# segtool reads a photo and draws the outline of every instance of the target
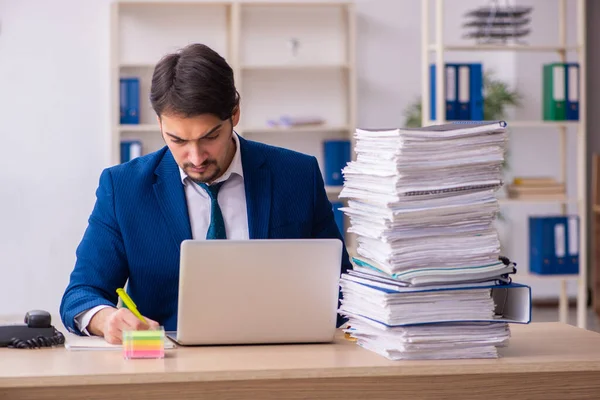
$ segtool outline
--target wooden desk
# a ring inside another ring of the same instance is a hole
[[[240,346],[227,347],[183,348],[168,351],[168,356],[162,360],[124,360],[119,351],[73,352],[63,348],[34,350],[0,349],[0,399],[186,399],[354,399],[511,399],[600,399],[600,334],[556,323],[512,325],[513,335],[510,346],[502,350],[503,358],[495,360],[460,360],[393,362],[343,339],[328,345]]]

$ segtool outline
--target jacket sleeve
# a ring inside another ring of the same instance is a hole
[[[115,288],[124,287],[128,277],[128,269],[123,240],[115,214],[115,205],[112,178],[110,170],[106,169],[102,172],[96,194],[96,201],[88,222],[88,226],[76,251],[76,262],[60,305],[60,314],[63,324],[71,332],[81,335],[74,318],[81,313],[99,305],[116,306],[118,298]]]
[[[332,205],[328,199],[321,171],[317,161],[313,156],[313,179],[315,187],[313,192],[314,196],[313,202],[314,206],[314,213],[312,234],[313,238],[337,238],[341,240],[343,244],[342,249],[342,259],[340,273],[344,273],[349,269],[351,269],[351,265],[343,236],[340,232],[334,217]],[[337,325],[339,327],[345,323],[347,320],[338,314]],[[339,298],[341,299],[342,295],[340,290]],[[338,309],[341,304],[338,300]]]

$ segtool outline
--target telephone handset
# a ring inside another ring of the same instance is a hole
[[[33,348],[48,347],[63,344],[65,340],[64,335],[53,326],[51,324],[51,316],[47,311],[37,310],[33,310],[26,313],[24,320],[25,324],[19,324],[0,326],[0,347],[23,348]]]

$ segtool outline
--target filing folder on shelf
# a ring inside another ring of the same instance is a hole
[[[566,87],[566,81],[565,64],[561,63],[551,63],[543,66],[543,116],[544,120],[548,120],[557,121],[566,119],[565,101],[566,95],[565,91]]]
[[[567,120],[579,120],[579,99],[580,95],[579,78],[579,63],[565,63],[566,73],[566,89],[565,87],[566,97],[565,116]]]
[[[530,259],[530,271],[536,274],[545,275],[568,274],[577,274],[579,270],[579,221],[578,216],[564,216],[535,216],[529,217],[529,237]]]
[[[137,140],[122,140],[120,144],[120,159],[121,163],[123,163],[131,160],[142,155],[142,145],[141,141]]]
[[[138,78],[120,78],[120,124],[140,124],[140,83]]]
[[[470,67],[467,65],[457,65],[458,75],[458,120],[470,120],[470,100],[471,96],[470,87]]]
[[[323,143],[323,150],[325,166],[324,167],[324,180],[326,185],[331,186],[339,186],[343,185],[344,179],[343,180],[342,170],[351,159],[351,150],[350,148],[351,144],[349,140],[325,140]]]
[[[456,66],[452,64],[445,64],[445,93],[446,120],[458,120],[458,105],[457,101],[458,93],[458,76]],[[431,91],[430,102],[431,120],[436,120],[436,65],[432,64],[430,67],[430,81]]]
[[[468,120],[475,121],[480,121],[484,119],[484,109],[483,86],[483,68],[481,63],[471,63],[469,66],[469,110],[470,114]]]
[[[483,120],[483,68],[481,63],[445,63],[446,89],[446,121],[454,120],[479,121]],[[431,96],[430,104],[432,121],[436,119],[436,87],[435,64],[430,66]]]
[[[126,79],[120,78],[119,95],[120,118],[120,124],[124,124],[126,122],[127,116],[128,100],[127,96],[128,92],[128,85]]]

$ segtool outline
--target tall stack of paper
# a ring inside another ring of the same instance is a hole
[[[353,257],[353,269],[341,277],[343,299],[339,312],[349,318],[349,333],[358,340],[358,344],[392,359],[467,358],[497,357],[497,347],[506,344],[510,334],[508,322],[529,322],[530,289],[526,286],[511,284],[510,274],[516,273],[515,264],[501,255],[498,235],[493,225],[499,206],[495,194],[502,184],[502,168],[507,138],[506,125],[503,121],[465,124],[448,124],[415,129],[371,130],[356,130],[356,161],[349,162],[343,171],[344,187],[340,196],[348,199],[348,207],[341,209],[349,216],[351,224],[349,231],[357,235],[357,257]]]

